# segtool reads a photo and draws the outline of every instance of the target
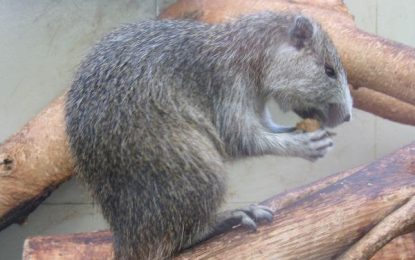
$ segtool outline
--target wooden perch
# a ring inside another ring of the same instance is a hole
[[[357,89],[350,87],[353,96],[354,106],[366,111],[370,111],[376,114],[381,117],[390,119],[392,118],[396,121],[407,124],[413,124],[415,121],[415,106],[400,100],[377,91],[373,90],[363,87]]]
[[[415,143],[362,168],[335,175],[314,183],[274,197],[264,202],[276,212],[272,224],[262,224],[254,234],[242,228],[238,228],[216,237],[180,254],[176,259],[331,259],[339,256],[345,252],[353,253],[355,247],[366,255],[355,258],[343,258],[347,259],[366,259],[383,245],[377,234],[387,234],[388,241],[401,234],[413,230],[411,225],[414,220],[412,212],[414,212],[415,178]],[[24,248],[24,259],[38,260],[45,259],[88,259],[93,254],[96,259],[108,259],[112,258],[111,235],[108,231],[59,236],[35,237],[27,239]]]
[[[368,259],[374,255],[377,251],[393,239],[402,234],[409,231],[415,223],[415,197],[411,197],[404,205],[393,212],[379,223],[340,257],[337,260],[363,259],[361,260]]]
[[[405,235],[401,236],[393,240],[389,243],[383,248],[379,251],[378,251],[374,257],[370,258],[372,260],[410,260],[415,259],[415,233]]]
[[[350,82],[358,89],[357,104],[362,109],[399,122],[415,125],[413,116],[415,98],[414,77],[413,69],[415,64],[415,50],[405,46],[362,32],[355,27],[352,17],[347,11],[346,6],[339,0],[299,0],[295,1],[283,0],[253,0],[249,1],[235,0],[201,0],[195,1],[183,0],[171,6],[162,16],[172,18],[196,18],[209,22],[218,22],[245,13],[262,10],[286,10],[301,11],[318,19],[329,32],[340,52],[349,75]],[[11,223],[18,222],[34,209],[54,188],[72,175],[73,165],[69,155],[64,129],[63,114],[63,95],[48,107],[19,132],[4,143],[0,145],[0,230]],[[360,95],[360,90],[364,87],[390,97],[386,99],[372,100],[372,95]],[[385,106],[391,107],[385,111]]]
[[[0,146],[0,230],[13,223],[22,221],[34,209],[61,183],[71,177],[73,168],[73,163],[69,154],[66,138],[63,114],[63,103],[64,97],[62,96],[53,102],[36,117],[32,120],[18,133],[14,135]]]

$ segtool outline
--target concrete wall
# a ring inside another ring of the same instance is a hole
[[[80,0],[66,1],[43,0],[39,1],[13,0],[0,0],[0,117],[2,121],[0,129],[0,141],[4,140],[20,128],[55,97],[61,94],[69,84],[74,70],[89,46],[106,32],[122,23],[142,18],[154,17],[162,7],[172,1],[150,0],[134,1],[122,0],[118,1],[102,0],[84,1]],[[410,142],[415,140],[415,128],[398,124],[378,118],[365,112],[355,110],[353,121],[336,129],[336,147],[326,158],[313,164],[299,159],[267,157],[251,159],[229,165],[230,187],[226,208],[236,207],[259,201],[279,192],[311,181],[333,173],[372,161]],[[66,233],[103,229],[107,227],[98,210],[93,206],[86,190],[73,180],[64,184],[33,213],[29,217],[23,226],[13,225],[0,233],[0,259],[19,259],[24,238],[31,235]],[[357,24],[363,29],[415,47],[415,32],[410,25],[414,25],[415,2],[408,0],[395,1],[381,0],[346,0],[345,2],[356,17]],[[273,107],[278,122],[294,123],[297,119],[292,115],[282,115]]]

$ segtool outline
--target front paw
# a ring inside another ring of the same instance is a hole
[[[333,134],[323,129],[321,129],[314,132],[300,133],[293,133],[292,136],[294,140],[294,147],[290,147],[294,150],[294,156],[300,157],[310,161],[315,161],[320,158],[324,157],[327,153],[333,146],[333,142],[332,138]]]

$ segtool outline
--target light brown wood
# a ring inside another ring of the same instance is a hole
[[[406,235],[401,236],[393,240],[378,252],[377,252],[375,256],[370,259],[373,260],[411,260],[415,259],[415,233],[411,233]]]
[[[386,119],[392,120],[406,124],[413,124],[415,121],[415,106],[380,92],[363,87],[361,88],[355,89],[351,87],[351,92],[353,96],[354,102],[354,106],[363,110],[368,111],[382,117]]]
[[[336,260],[363,260],[368,259],[375,255],[375,253],[393,239],[411,228],[415,223],[415,197],[411,197],[409,201],[386,217],[372,229],[361,239]]]
[[[21,221],[61,183],[72,176],[73,163],[69,154],[66,138],[63,114],[63,103],[64,97],[62,96],[53,102],[36,117],[32,120],[19,132],[10,138],[0,146],[0,230],[13,222],[17,222]]]
[[[376,224],[389,221],[387,217],[399,215],[399,208],[408,209],[405,203],[415,195],[415,143],[367,166],[344,173],[337,174],[326,179],[269,199],[264,204],[269,206],[276,212],[272,224],[264,224],[259,227],[257,232],[253,233],[241,228],[237,228],[225,234],[216,237],[190,250],[181,253],[176,259],[331,259],[340,255],[356,242]],[[57,257],[59,252],[62,256],[74,256],[70,259],[84,259],[89,255],[91,249],[101,259],[110,259],[112,255],[110,232],[90,233],[61,236],[37,237],[28,239],[25,244],[24,253],[25,258],[34,260],[47,259],[52,255],[56,259],[69,259]],[[375,240],[373,244],[365,244],[371,249],[379,240]],[[399,229],[395,236],[408,230]],[[97,238],[99,243],[94,242]]]
[[[106,231],[95,232],[65,235],[39,237],[35,237],[27,239],[24,244],[23,259],[30,260],[42,259],[55,260],[75,260],[77,259],[82,260],[86,259],[91,260],[98,260],[113,259],[112,238],[110,232]]]

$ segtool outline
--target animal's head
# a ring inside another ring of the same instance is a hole
[[[326,127],[333,127],[351,119],[352,105],[352,100],[347,82],[346,74],[334,45],[328,36],[315,21],[300,15],[288,17],[289,25],[284,31],[285,37],[276,42],[274,48],[270,48],[267,52],[268,61],[265,74],[264,87],[284,111],[291,110],[303,118],[316,118]]]

